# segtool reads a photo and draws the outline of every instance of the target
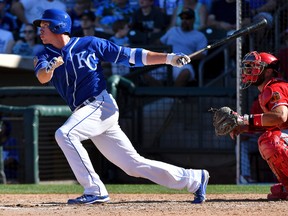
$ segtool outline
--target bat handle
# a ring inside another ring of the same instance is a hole
[[[182,66],[186,64],[187,64],[187,63],[184,57],[181,57],[177,59],[177,63],[178,65],[182,65]]]
[[[197,56],[202,53],[210,49],[211,49],[211,45],[208,45],[208,46],[191,54],[187,56],[191,59],[194,58],[196,56]]]

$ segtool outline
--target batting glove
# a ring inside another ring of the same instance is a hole
[[[171,53],[167,54],[166,60],[166,64],[170,64],[170,65],[178,67],[182,67],[182,66],[187,64],[190,63],[191,59],[186,55],[182,53]]]
[[[57,67],[61,66],[64,62],[61,56],[57,57],[55,57],[51,59],[48,63],[47,67],[46,68],[46,73],[48,73],[54,71]]]

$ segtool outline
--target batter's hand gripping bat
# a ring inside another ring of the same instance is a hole
[[[191,59],[196,56],[208,50],[212,49],[230,41],[238,37],[245,36],[243,35],[249,34],[263,28],[268,25],[268,21],[265,18],[261,19],[261,20],[251,24],[236,31],[232,34],[211,44],[204,48],[188,55],[190,58]]]
[[[55,70],[57,67],[61,66],[64,62],[62,56],[57,56],[59,57],[54,57],[53,59],[49,61],[47,66],[46,69],[46,73],[50,73],[50,72]]]

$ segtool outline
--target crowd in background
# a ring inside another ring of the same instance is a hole
[[[236,30],[236,0],[101,0],[25,0],[0,0],[0,29],[13,35],[7,33],[7,40],[13,40],[15,44],[21,40],[26,43],[27,38],[25,34],[33,34],[38,43],[37,37],[33,31],[25,31],[25,25],[31,24],[35,18],[39,18],[45,9],[54,8],[65,10],[69,13],[72,19],[72,35],[78,36],[93,35],[107,39],[115,38],[119,41],[126,37],[125,41],[125,45],[138,44],[147,44],[152,45],[158,42],[158,39],[173,26],[181,26],[181,17],[178,16],[183,10],[188,8],[193,10],[195,14],[193,25],[193,29],[201,31],[209,27],[228,32]],[[249,23],[257,15],[266,13],[266,17],[273,19],[273,13],[276,9],[278,0],[247,0],[242,2],[243,12],[243,24]],[[117,19],[125,21],[127,25],[115,27]],[[1,53],[10,53],[14,52],[12,47],[5,49],[1,49]],[[126,28],[123,34],[116,31]],[[31,46],[35,45],[28,43]]]
[[[44,9],[55,8],[67,11],[71,17],[72,21],[72,29],[71,36],[84,36],[91,35],[110,40],[119,45],[126,46],[135,46],[140,47],[165,45],[172,46],[172,52],[178,52],[180,51],[186,54],[192,53],[204,47],[209,43],[231,33],[236,30],[236,0],[97,0],[4,0],[0,0],[0,53],[14,54],[32,56],[44,48],[39,39],[39,30],[33,27],[32,23],[34,19],[40,18]],[[273,23],[273,14],[276,10],[280,0],[246,0],[242,2],[242,9],[243,25],[251,23],[260,16],[264,16],[269,22]],[[193,69],[188,68],[177,84],[183,85],[192,80],[195,75]],[[122,75],[128,72],[126,68],[116,68],[112,65],[112,70]],[[152,85],[157,81],[152,75],[148,80]],[[174,76],[178,76],[179,72],[173,70]],[[200,59],[205,57],[205,53],[198,58]],[[258,37],[264,37],[261,32]]]

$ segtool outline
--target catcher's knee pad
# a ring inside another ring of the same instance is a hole
[[[281,138],[281,131],[267,131],[259,137],[258,144],[259,150],[261,155],[264,160],[266,160],[269,166],[277,177],[278,180],[286,186],[288,186],[288,149],[287,145],[284,140],[284,139]]]
[[[267,131],[261,135],[258,140],[258,145],[260,153],[263,159],[267,161],[268,160],[272,157],[274,156],[275,152],[277,152],[277,147],[281,140],[280,135],[281,137],[281,132],[279,131]],[[283,143],[283,140],[282,141]]]

